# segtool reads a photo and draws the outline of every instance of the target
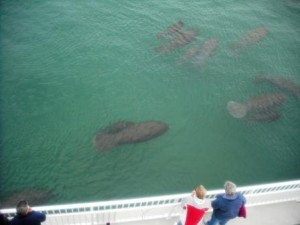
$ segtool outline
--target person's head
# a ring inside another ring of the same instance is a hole
[[[26,200],[23,200],[19,201],[19,202],[16,207],[17,214],[21,216],[23,216],[27,215],[29,208],[30,208],[27,201]]]
[[[226,195],[234,195],[236,192],[236,186],[233,182],[229,181],[226,181],[224,185],[224,188]]]
[[[204,199],[207,191],[203,185],[200,185],[196,187],[195,190],[195,191],[197,198],[202,199]]]

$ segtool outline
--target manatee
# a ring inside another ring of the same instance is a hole
[[[214,52],[218,45],[218,39],[216,38],[209,38],[211,39],[207,39],[203,44],[199,52],[195,56],[193,59],[193,63],[199,68],[201,68],[205,62],[206,62],[208,58],[212,56]]]
[[[279,112],[272,110],[269,111],[253,113],[249,115],[247,115],[247,119],[250,121],[261,122],[272,122],[278,120],[281,116],[281,114]]]
[[[103,132],[106,133],[112,134],[117,133],[124,129],[128,128],[130,126],[134,125],[134,122],[128,121],[119,121],[115,123],[114,123],[111,125],[105,128],[104,128]]]
[[[180,31],[177,32],[177,36],[170,42],[164,45],[160,46],[156,48],[156,51],[163,53],[168,53],[173,49],[187,44],[194,40],[198,34],[198,33],[196,30],[192,29],[191,30],[185,31],[186,32]]]
[[[25,190],[13,193],[12,195],[0,202],[0,208],[14,208],[20,200],[26,200],[28,201],[30,205],[38,206],[43,205],[43,204],[48,202],[50,199],[54,197],[53,193],[52,193],[49,191],[41,189],[35,188],[31,188],[33,189],[25,189]]]
[[[180,20],[166,28],[165,30],[157,34],[157,38],[159,39],[164,38],[175,33],[179,32],[182,28],[184,25],[184,23]]]
[[[118,133],[112,134],[107,133],[103,132],[100,132],[96,134],[93,139],[93,144],[95,148],[103,152],[104,152],[108,151],[112,149],[119,144],[119,140]]]
[[[188,49],[177,61],[177,65],[181,65],[187,61],[188,60],[194,57],[198,54],[200,50],[200,46],[198,45],[194,45],[189,48]]]
[[[285,92],[289,93],[300,99],[300,85],[289,79],[284,77],[274,76],[263,74],[255,77],[254,81],[257,83],[262,82],[266,82],[271,84]]]
[[[251,30],[246,34],[236,43],[231,46],[232,50],[237,53],[239,53],[245,49],[246,48],[260,41],[268,34],[268,30],[266,27],[262,26]]]
[[[168,130],[168,126],[166,123],[159,121],[145,121],[143,122],[136,123],[125,128],[120,130],[120,131],[115,133],[99,132],[94,136],[93,143],[95,148],[101,151],[108,151],[112,149],[118,145],[125,144],[130,144],[147,141],[156,137],[160,136]]]
[[[127,128],[119,133],[119,144],[122,144],[135,143],[147,141],[154,138],[159,136],[166,132],[168,130],[168,126],[166,123],[159,121],[144,121],[146,122],[141,122]]]
[[[249,99],[246,104],[248,111],[267,111],[270,109],[272,109],[280,105],[284,102],[286,98],[285,95],[284,95],[280,93],[267,93],[256,96],[255,96]]]
[[[248,112],[262,112],[272,110],[283,103],[283,102],[286,98],[283,94],[277,93],[265,93],[251,98],[244,103],[241,103],[233,101],[229,101],[227,104],[227,109],[228,111],[233,117],[238,118],[242,118],[246,116]]]

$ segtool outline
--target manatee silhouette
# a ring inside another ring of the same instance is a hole
[[[178,21],[173,24],[172,24],[164,30],[161,32],[157,34],[157,38],[159,39],[164,38],[168,36],[178,32],[183,28],[184,24],[180,19],[179,21]]]
[[[134,125],[136,123],[129,121],[121,121],[114,123],[111,125],[107,127],[103,130],[104,133],[113,134],[117,133],[124,129],[129,127],[130,126]]]
[[[269,32],[267,28],[263,26],[252,29],[248,32],[237,42],[232,45],[231,48],[233,52],[238,53],[242,52],[244,49],[262,40]]]
[[[247,116],[247,120],[249,121],[260,122],[272,122],[278,120],[281,116],[282,115],[278,112],[271,110],[272,111],[261,112],[253,113]]]
[[[276,87],[282,90],[283,92],[292,94],[293,95],[299,99],[300,99],[300,84],[297,83],[293,81],[288,78],[277,76],[273,76],[265,74],[263,74],[256,76],[254,80],[256,82],[254,83],[258,83],[265,82],[271,84]]]
[[[227,104],[227,109],[228,111],[233,117],[238,118],[242,118],[246,116],[248,112],[263,112],[270,111],[282,104],[282,103],[286,98],[285,96],[279,93],[265,93],[251,98],[244,103],[241,103],[233,101],[229,101]]]
[[[122,129],[112,129],[118,132],[105,132],[106,130],[110,131],[111,127],[106,128],[102,131],[98,132],[94,137],[93,142],[95,148],[101,151],[108,151],[114,148],[115,146],[123,144],[130,144],[147,141],[156,137],[160,136],[168,130],[168,126],[166,123],[159,121],[146,121],[132,124],[132,122],[126,124],[126,126],[122,126],[121,125]],[[120,122],[118,122],[112,125],[114,126]],[[119,128],[119,125],[116,127]]]

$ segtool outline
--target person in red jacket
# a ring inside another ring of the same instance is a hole
[[[42,222],[46,220],[46,215],[42,213],[32,210],[32,208],[31,208],[26,200],[23,200],[18,203],[16,208],[17,214],[10,222],[10,225],[41,225],[41,221]]]
[[[205,208],[205,198],[207,190],[206,189],[203,185],[199,185],[192,191],[191,195],[183,199],[181,203],[181,208],[182,206],[183,210],[180,216],[180,220],[175,224],[177,225],[181,225],[185,224],[186,220],[187,212],[187,205],[190,205],[198,209]]]

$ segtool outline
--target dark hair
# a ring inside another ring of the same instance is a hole
[[[16,209],[17,210],[17,214],[23,216],[27,214],[29,207],[28,202],[26,200],[22,200],[18,202]]]

